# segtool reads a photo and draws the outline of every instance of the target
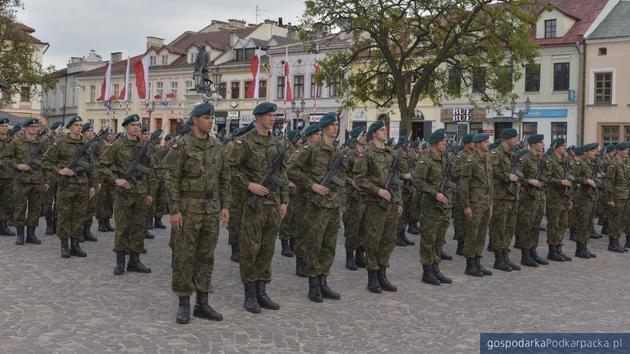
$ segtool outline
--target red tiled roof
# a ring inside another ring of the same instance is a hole
[[[197,46],[201,44],[207,44],[216,49],[227,51],[231,49],[230,40],[230,35],[233,33],[242,38],[246,37],[256,30],[260,26],[251,26],[246,28],[230,30],[224,30],[204,33],[187,31],[182,35],[169,44],[170,45],[187,51],[192,46]]]
[[[113,75],[120,74],[124,74],[126,70],[127,60],[125,59],[113,64],[111,73]],[[78,75],[80,77],[84,77],[104,75],[105,71],[105,65],[102,66],[95,69],[84,72]],[[144,55],[144,52],[143,54],[136,56],[130,58],[131,64],[131,71],[133,71],[133,67],[137,62],[141,60]]]
[[[576,22],[568,31],[565,36],[556,38],[547,38],[535,39],[536,43],[542,46],[574,44],[583,40],[583,36],[587,29],[594,21],[606,4],[608,0],[546,0],[542,5],[541,13],[548,3],[560,11],[576,19]]]

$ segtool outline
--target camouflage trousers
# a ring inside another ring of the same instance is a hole
[[[565,234],[568,227],[568,220],[569,208],[570,206],[568,202],[555,200],[548,198],[546,207],[547,225],[547,243],[552,246],[559,246],[563,245],[564,234]]]
[[[306,274],[310,277],[315,277],[321,275],[329,275],[331,267],[335,257],[337,235],[340,223],[340,212],[339,208],[318,208],[312,203],[308,201],[305,214],[309,216],[309,227],[305,229],[306,233],[305,237],[306,249]]]
[[[60,238],[67,238],[78,239],[81,234],[81,228],[84,224],[86,212],[89,202],[89,187],[87,184],[83,185],[79,184],[68,184],[58,190],[56,199],[57,203],[57,236]]]
[[[453,212],[454,216],[454,224],[453,222],[454,230],[454,239],[459,241],[460,240],[465,240],[465,235],[467,231],[466,222],[463,205],[459,199],[459,195],[455,195],[454,200]]]
[[[259,280],[267,282],[271,282],[271,263],[274,254],[276,239],[278,234],[280,222],[279,207],[274,204],[262,204],[260,213],[256,214],[255,210],[245,203],[243,203],[242,212],[242,230],[239,236],[240,262],[240,273],[242,282],[247,283]]]
[[[365,246],[366,236],[366,230],[365,232],[366,225],[365,220],[367,205],[365,198],[357,193],[351,193],[348,197],[348,201],[346,210],[343,217],[345,244],[345,251],[354,251],[361,246]]]
[[[627,220],[629,207],[628,209],[628,199],[614,199],[614,207],[609,207],[609,218],[610,226],[609,237],[613,239],[619,238],[624,230]]]
[[[238,245],[240,237],[241,232],[242,212],[243,204],[244,206],[245,196],[239,192],[237,196],[236,192],[233,196],[232,202],[229,209],[230,217],[227,228],[229,233],[228,238],[228,245]]]
[[[144,246],[144,241],[146,229],[146,217],[148,210],[146,203],[147,194],[130,193],[116,190],[114,193],[114,219],[116,224],[114,252],[123,252],[127,250],[136,253],[142,253]]]
[[[96,194],[94,197],[88,200],[87,206],[83,223],[83,225],[87,226],[91,225],[96,214],[98,202],[96,196]]]
[[[594,225],[593,218],[593,209],[594,209],[596,200],[580,190],[579,190],[574,194],[573,205],[575,222],[576,240],[577,242],[585,244],[589,242]]]
[[[42,211],[43,215],[47,218],[54,218],[56,215],[57,201],[56,203],[57,189],[57,184],[58,183],[54,182],[49,184],[49,190],[42,195]]]
[[[472,215],[472,220],[466,220],[466,225],[468,230],[465,235],[464,246],[464,255],[466,258],[482,256],[484,244],[486,236],[492,205],[471,203]]]
[[[518,203],[518,210],[517,225],[515,231],[516,238],[521,248],[529,250],[537,246],[539,241],[540,225],[541,224],[544,211],[544,204],[542,199],[538,198],[533,198],[529,196],[523,196]]]
[[[13,179],[0,179],[0,221],[4,222],[9,220],[13,212],[13,207],[14,203],[13,200],[14,190],[14,186]]]
[[[104,219],[108,220],[112,217],[113,213],[113,198],[112,194],[113,188],[108,184],[103,184],[100,190],[96,196],[96,201],[97,205],[96,210],[96,215],[98,220]]]
[[[167,200],[166,196],[165,183],[164,179],[160,178],[159,177],[155,194],[154,211],[152,215],[156,218],[160,219],[163,215],[168,214]]]
[[[212,292],[211,280],[214,266],[214,254],[219,232],[219,214],[194,214],[183,209],[182,214],[182,228],[171,228],[170,246],[172,253],[172,273],[171,286],[173,291],[178,297],[189,296],[195,291],[204,292]]]
[[[377,270],[381,268],[389,267],[389,261],[395,247],[395,242],[397,230],[391,225],[397,225],[399,216],[398,209],[401,203],[387,203],[387,209],[382,208],[377,201],[367,201],[366,210],[365,215],[370,215],[365,220],[365,235],[366,233],[365,247],[367,263],[367,270]]]
[[[399,218],[397,229],[398,232],[405,231],[408,224],[412,221],[413,203],[415,199],[414,197],[414,193],[413,189],[409,191],[403,190],[403,211]]]
[[[294,252],[297,257],[306,257],[307,240],[305,235],[308,228],[305,226],[308,220],[308,218],[304,216],[309,214],[296,215],[297,211],[302,211],[306,209],[307,205],[307,199],[302,195],[298,194],[290,201],[289,209],[293,209],[292,221],[287,226],[294,242]]]
[[[450,223],[451,208],[445,208],[441,210],[434,206],[432,201],[428,203],[423,203],[428,206],[422,209],[420,215],[420,224],[421,232],[419,254],[421,264],[428,265],[440,263],[441,259],[441,254],[442,248],[445,242],[445,235]],[[421,198],[426,200],[427,198]]]
[[[287,213],[285,217],[282,221],[280,226],[279,237],[282,240],[288,240],[292,239],[294,234],[293,232],[294,220],[296,212],[296,209],[294,201],[296,198],[295,196],[291,198],[288,206]]]
[[[512,237],[514,234],[517,217],[517,200],[512,200],[497,199],[493,201],[493,212],[491,218],[491,227],[495,229],[492,231],[492,246],[494,251],[505,250],[509,250],[511,246]]]
[[[15,179],[14,186],[14,196],[15,204],[14,208],[15,218],[15,223],[16,227],[37,227],[41,213],[42,184],[22,183]]]

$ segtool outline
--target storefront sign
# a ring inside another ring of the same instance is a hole
[[[246,125],[254,121],[255,119],[254,115],[250,113],[243,113],[245,114],[241,114],[241,124]]]
[[[367,121],[367,116],[366,112],[362,111],[360,112],[354,112],[352,116],[352,121],[358,122],[359,121]]]
[[[239,118],[239,111],[229,111],[227,115],[227,118],[231,120],[238,120]]]
[[[480,108],[458,107],[453,108],[443,109],[441,111],[441,121],[445,123],[456,122],[482,122],[486,117],[486,113],[485,109]]]
[[[562,118],[567,117],[568,113],[568,109],[564,108],[560,109],[530,109],[524,116],[524,118]]]

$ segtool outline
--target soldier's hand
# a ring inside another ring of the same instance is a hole
[[[446,204],[448,203],[448,199],[443,193],[439,193],[439,191],[436,195],[436,200],[442,204]]]
[[[466,218],[469,222],[472,221],[473,212],[472,211],[471,207],[468,207],[464,209],[464,214]]]
[[[313,183],[311,186],[311,190],[321,195],[321,196],[325,196],[329,194],[329,192],[328,188],[316,183]]]
[[[18,170],[23,171],[27,171],[31,170],[31,167],[27,164],[18,164],[17,167]]]
[[[171,226],[173,229],[177,229],[181,227],[182,227],[182,217],[181,213],[175,213],[177,214],[172,214],[170,217]]]
[[[282,221],[285,217],[287,212],[287,204],[281,204],[279,210],[280,216]]]
[[[542,185],[542,184],[539,180],[535,179],[529,179],[528,182],[529,184],[534,186],[537,187],[541,187]]]
[[[257,183],[250,182],[248,186],[248,190],[254,194],[261,196],[265,196],[269,194],[269,190],[265,187]]]
[[[146,205],[149,206],[151,205],[153,201],[153,197],[149,195],[147,195],[146,200]]]
[[[564,179],[562,180],[561,181],[561,185],[566,187],[570,187],[572,186],[571,181]]]
[[[354,180],[352,180],[352,186],[355,190],[360,191],[361,191],[360,187],[358,186]]]
[[[131,186],[127,180],[123,179],[116,179],[114,182],[116,186],[120,187],[127,190],[131,188]]]
[[[514,174],[510,174],[509,177],[509,181],[512,182],[517,182],[518,180],[518,176]]]
[[[89,189],[89,199],[91,199],[95,196],[96,192],[95,188],[93,187]]]
[[[96,191],[96,193],[100,192],[101,188],[102,188],[102,184],[100,182],[97,186]]]
[[[403,211],[403,207],[402,206],[398,206],[398,214],[399,216],[402,215]]]
[[[411,173],[406,173],[403,175],[403,179],[407,180],[411,180],[412,178],[412,177]]]
[[[296,186],[293,182],[289,181],[288,183],[288,187],[291,189],[296,188]]]
[[[58,171],[58,173],[59,175],[64,176],[71,176],[75,175],[75,172],[72,170],[65,167]]]
[[[220,215],[220,219],[221,221],[224,225],[228,223],[230,217],[229,210],[224,208],[225,209],[221,209]]]
[[[48,192],[49,188],[49,184],[44,184],[42,188],[43,193],[44,192]]]
[[[379,196],[387,201],[390,201],[391,199],[391,194],[390,192],[382,188],[378,190],[378,194]]]
[[[607,203],[609,206],[614,208],[615,206],[615,205],[614,201],[611,201]]]
[[[587,182],[591,187],[596,188],[597,185],[596,185],[595,181],[594,181],[591,179],[587,179]]]

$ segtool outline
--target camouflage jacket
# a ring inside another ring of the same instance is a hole
[[[40,142],[36,139],[30,141],[25,133],[22,136],[10,142],[0,153],[0,160],[13,171],[17,182],[21,183],[36,184],[44,184],[44,174],[42,169],[23,171],[17,170],[17,165],[25,163],[28,161],[32,154],[37,148]],[[42,147],[42,155],[45,152]]]
[[[4,161],[0,160],[0,179],[12,179],[15,173],[14,169],[10,168],[9,163]],[[8,134],[4,137],[0,136],[0,156],[3,151],[7,148],[12,140]]]
[[[356,197],[365,195],[365,191],[359,191],[352,186],[352,183],[354,180],[356,185],[356,177],[353,171],[354,170],[354,166],[358,160],[360,160],[365,154],[365,150],[361,152],[356,147],[350,149],[346,157],[346,186],[347,192],[349,197]]]
[[[418,162],[415,170],[413,174],[413,182],[415,187],[421,194],[420,204],[429,206],[430,208],[438,204],[436,197],[444,174],[447,166],[446,158],[441,154],[436,154],[430,151],[427,155],[421,157]],[[453,190],[447,186],[444,195],[448,198],[448,203],[442,205],[445,208],[451,208],[452,204]]]
[[[166,193],[171,214],[175,214],[179,212],[187,212],[197,214],[206,214],[217,213],[222,209],[229,209],[231,200],[230,176],[230,168],[227,162],[227,158],[223,151],[223,146],[213,137],[209,136],[205,139],[200,139],[191,134],[186,136],[180,144],[166,155],[164,166],[166,171],[165,180]]]
[[[355,181],[359,188],[366,193],[366,200],[374,202],[380,202],[381,198],[378,194],[379,189],[383,188],[394,160],[394,152],[386,148],[381,149],[371,144],[369,144],[362,158],[356,161],[353,167],[353,172],[355,176]],[[401,188],[394,185],[391,202],[396,203],[401,203]],[[398,174],[401,173],[399,168]]]
[[[510,184],[509,177],[512,172],[512,161],[514,152],[507,149],[501,144],[497,149],[491,152],[492,156],[492,162],[495,198],[495,199],[506,200],[518,200],[518,195],[519,187],[518,182],[515,182],[512,188],[513,193],[508,192]]]
[[[548,183],[547,194],[547,201],[564,202],[568,203],[569,201],[564,195],[565,186],[562,186],[561,182],[565,177],[565,168],[564,163],[567,156],[563,158],[559,157],[554,153],[552,153],[545,163],[544,168],[544,175],[547,179]]]
[[[621,162],[616,158],[609,163],[606,175],[605,188],[605,202],[611,202],[618,199],[624,200],[630,198],[630,191],[628,181],[630,178],[630,170],[624,162]]]
[[[520,158],[520,163],[523,174],[524,175],[522,187],[522,190],[525,194],[521,197],[527,197],[531,199],[542,200],[544,196],[544,186],[536,187],[526,182],[531,179],[539,179],[541,172],[541,170],[544,166],[541,165],[541,157],[540,157],[530,151]]]
[[[575,183],[574,188],[575,192],[580,194],[592,192],[593,188],[587,183],[587,179],[591,179],[595,166],[595,162],[583,156],[583,158],[579,160],[574,162],[572,172],[575,178]]]
[[[488,153],[482,155],[476,151],[466,158],[461,170],[461,201],[464,208],[469,207],[473,204],[492,205],[494,192],[493,190],[492,165],[490,161],[491,158]]]
[[[100,163],[100,175],[102,182],[113,186],[115,179],[126,177],[124,175],[128,169],[132,164],[136,154],[142,147],[144,143],[140,138],[133,140],[126,136],[117,141],[101,156]],[[152,195],[156,184],[154,172],[146,174],[138,173],[138,183],[128,180],[132,187],[125,193]],[[143,166],[151,169],[154,167],[151,157],[149,156],[150,152],[148,152],[139,160]]]
[[[69,184],[88,185],[89,188],[96,187],[98,183],[97,171],[92,156],[89,151],[82,159],[89,164],[88,168],[80,166],[75,167],[75,176],[63,177],[58,175],[58,171],[65,167],[74,158],[77,153],[88,141],[84,138],[76,140],[71,138],[68,134],[50,147],[43,156],[43,164],[46,182],[49,184],[55,183],[62,178]]]

